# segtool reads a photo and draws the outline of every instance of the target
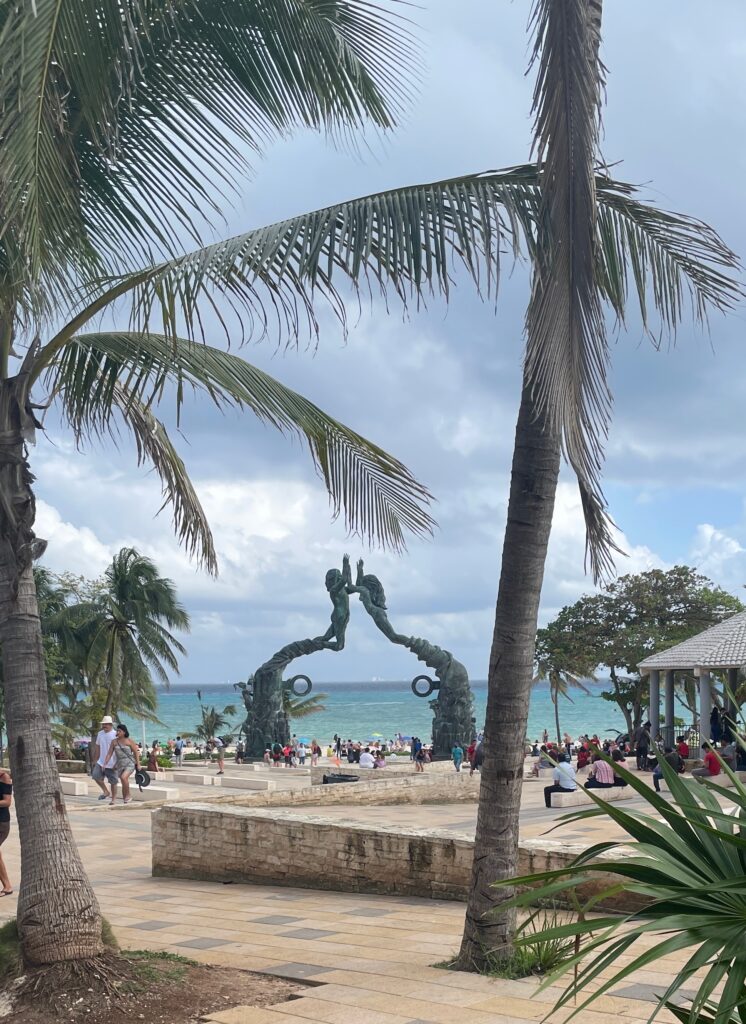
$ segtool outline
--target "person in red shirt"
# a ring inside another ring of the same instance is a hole
[[[721,763],[710,744],[705,744],[702,749],[705,751],[704,756],[705,767],[692,769],[692,777],[702,778],[713,777],[719,775],[721,771]]]
[[[684,759],[689,758],[690,754],[688,744],[683,736],[678,736],[676,743],[676,749],[679,755]]]

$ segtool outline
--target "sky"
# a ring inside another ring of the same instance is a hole
[[[51,416],[32,456],[38,499],[37,534],[47,539],[46,566],[95,577],[122,545],[136,546],[173,579],[193,621],[179,682],[205,686],[244,679],[284,643],[324,632],[331,612],[323,577],[348,552],[382,579],[394,627],[450,649],[476,679],[486,678],[500,563],[519,389],[528,275],[521,265],[503,278],[497,304],[481,302],[467,280],[460,280],[448,307],[436,299],[404,318],[397,306],[365,305],[345,341],[335,320],[323,313],[319,346],[279,349],[272,339],[243,348],[242,355],[400,458],[434,495],[437,530],[431,539],[412,540],[401,557],[369,547],[332,520],[325,491],[304,448],[239,413],[224,415],[202,403],[188,404],[177,441],[211,522],[220,564],[217,580],[198,570],[176,544],[155,476],[140,468],[128,443],[78,452]],[[686,563],[741,597],[746,578],[746,392],[743,307],[727,318],[714,317],[708,334],[685,322],[673,346],[653,347],[634,320],[612,338],[614,408],[604,477],[605,489],[626,555],[616,560],[619,574]],[[426,0],[413,11],[427,66],[400,130],[359,153],[338,150],[308,131],[272,145],[215,235],[232,234],[355,195],[520,163],[529,158],[532,76],[525,73],[529,55],[526,0]],[[719,0],[718,16],[697,0],[606,0],[602,56],[609,71],[602,152],[618,178],[645,185],[645,195],[661,206],[704,218],[746,257],[744,110],[746,106],[746,9],[741,0]],[[317,680],[409,679],[421,669],[411,654],[386,643],[354,599],[345,651],[298,660],[292,668]],[[594,586],[584,571],[584,530],[576,482],[562,470],[540,612],[541,624]]]

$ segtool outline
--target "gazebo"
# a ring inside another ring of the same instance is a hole
[[[681,643],[645,659],[637,666],[641,676],[650,675],[650,719],[652,736],[657,736],[660,731],[660,676],[664,672],[664,703],[665,727],[663,733],[664,744],[674,745],[674,675],[676,671],[692,672],[698,680],[700,742],[709,737],[709,723],[713,704],[711,674],[712,670],[727,671],[729,689],[735,693],[739,669],[746,664],[746,612],[740,612]],[[730,706],[726,697],[723,706]]]

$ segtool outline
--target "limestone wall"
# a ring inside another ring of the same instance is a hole
[[[284,810],[264,810],[212,804],[167,805],[154,812],[152,822],[153,875],[159,876],[286,885],[295,887],[418,896],[460,900],[466,899],[473,856],[473,840],[469,835],[436,830],[373,827]],[[557,868],[566,864],[584,848],[541,839],[521,842],[519,873],[529,873]],[[610,902],[609,909],[632,910],[631,898],[623,893]],[[602,886],[593,883],[585,890],[586,897]],[[604,886],[610,884],[612,876],[604,876]]]
[[[244,807],[319,807],[349,804],[364,806],[395,804],[413,804],[467,802],[477,802],[479,793],[479,775],[469,776],[468,772],[435,773],[403,776],[394,774],[385,778],[371,771],[358,782],[318,785],[301,789],[221,797],[211,803]]]

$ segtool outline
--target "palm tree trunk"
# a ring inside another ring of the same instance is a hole
[[[23,438],[33,431],[33,417],[27,403],[24,377],[20,376],[0,383],[0,645],[2,650],[7,730],[21,852],[21,876],[17,918],[24,959],[28,965],[44,965],[66,960],[93,958],[102,952],[100,910],[72,836],[53,753],[41,632],[31,561],[40,545],[33,533],[35,505]]]
[[[483,970],[491,957],[509,948],[515,929],[515,911],[499,913],[499,905],[509,896],[509,890],[491,888],[493,881],[516,876],[518,864],[518,831],[526,730],[532,682],[535,639],[541,589],[560,464],[560,442],[536,411],[525,380],[516,430],[509,503],[489,673],[482,773],[471,886],[458,965],[464,970]]]
[[[556,734],[558,747],[561,747],[562,743],[561,731],[558,704],[558,700],[559,694],[555,692],[553,699],[555,718]]]

